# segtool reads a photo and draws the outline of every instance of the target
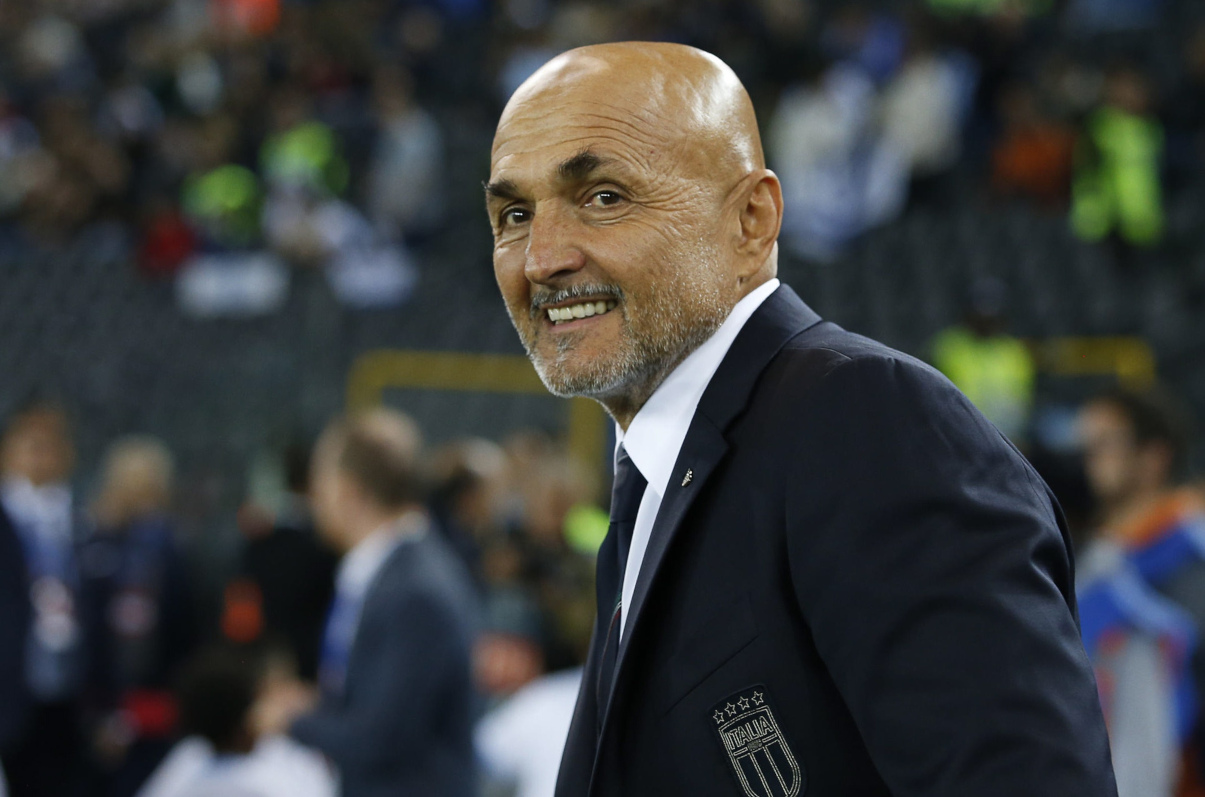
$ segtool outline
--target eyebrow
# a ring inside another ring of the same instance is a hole
[[[614,163],[614,159],[600,156],[587,150],[579,153],[563,161],[557,166],[555,171],[559,181],[568,184],[581,182],[603,167]],[[487,199],[514,200],[522,198],[519,188],[512,180],[502,179],[485,183],[484,187]]]
[[[587,178],[595,171],[608,164],[612,163],[612,159],[604,158],[587,150],[578,153],[559,164],[556,170],[558,178],[563,182],[568,183],[579,182]]]
[[[520,198],[520,193],[518,187],[512,180],[506,179],[487,182],[484,187],[488,199],[511,200]]]

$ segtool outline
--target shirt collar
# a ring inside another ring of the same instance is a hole
[[[354,546],[345,556],[340,564],[337,576],[338,592],[360,594],[366,593],[373,580],[393,551],[404,540],[417,538],[425,532],[428,524],[425,513],[419,510],[412,510],[374,531]]]
[[[635,465],[658,495],[664,496],[675,463],[698,404],[712,377],[743,327],[755,311],[780,285],[779,279],[773,279],[755,289],[737,303],[725,321],[712,336],[684,359],[661,384],[633,419],[626,433],[616,425],[617,446],[622,443]]]

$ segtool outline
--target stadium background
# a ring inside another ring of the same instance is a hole
[[[1156,378],[1205,416],[1205,6],[1192,0],[931,0],[927,2],[770,0],[580,2],[455,0],[7,0],[0,4],[0,419],[34,396],[52,398],[68,408],[80,457],[74,484],[87,496],[108,443],[135,431],[165,440],[179,464],[174,517],[200,558],[203,615],[216,624],[241,543],[239,507],[271,507],[283,489],[285,453],[346,408],[382,401],[413,414],[434,447],[470,436],[510,442],[545,438],[567,446],[586,473],[576,498],[604,505],[608,427],[600,412],[541,394],[496,292],[481,191],[494,124],[510,90],[546,58],[572,46],[619,39],[672,40],[707,48],[734,66],[755,100],[770,162],[788,185],[788,219],[779,276],[825,317],[927,359],[936,335],[960,323],[968,304],[989,303],[1033,354],[1038,372],[1031,417],[1016,434],[1062,489],[1070,508],[1083,507],[1069,430],[1079,400],[1116,380],[1143,387]],[[1110,134],[1096,124],[1110,107],[1127,119]]]

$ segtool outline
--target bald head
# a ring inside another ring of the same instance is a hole
[[[493,149],[494,159],[506,146],[516,128],[521,132],[579,113],[633,126],[628,132],[651,146],[682,146],[683,166],[697,175],[706,175],[728,181],[765,166],[756,118],[750,98],[734,72],[716,56],[686,45],[649,42],[623,42],[580,47],[555,57],[530,77],[512,96],[500,119]]]
[[[741,298],[775,275],[782,200],[777,178],[766,169],[753,106],[738,78],[720,59],[696,49],[674,44],[632,42],[585,47],[562,54],[543,66],[516,91],[502,114],[493,144],[487,204],[494,233],[494,270],[516,329],[545,384],[557,394],[596,397],[623,426],[674,366],[715,332]]]

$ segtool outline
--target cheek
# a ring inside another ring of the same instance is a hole
[[[525,273],[525,260],[523,250],[516,247],[506,247],[495,250],[493,261],[495,279],[504,300],[511,307],[527,305],[529,295],[530,285]]]

